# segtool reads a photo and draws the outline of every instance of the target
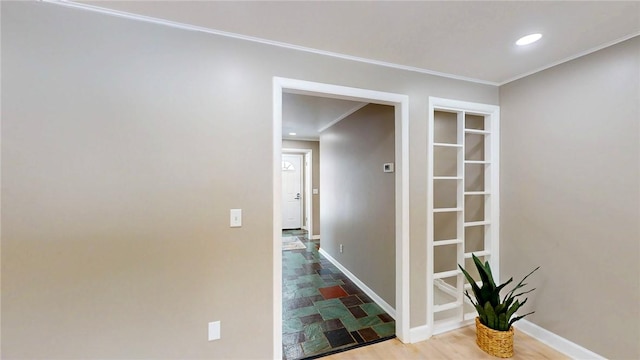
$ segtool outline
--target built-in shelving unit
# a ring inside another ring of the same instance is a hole
[[[470,287],[457,265],[462,263],[467,270],[473,269],[472,254],[490,262],[495,276],[499,275],[499,238],[499,110],[497,106],[442,99],[431,97],[430,101],[429,122],[427,252],[428,265],[427,284],[427,319],[430,335],[472,323],[476,311],[464,297],[464,290]]]

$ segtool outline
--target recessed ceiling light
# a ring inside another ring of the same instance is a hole
[[[290,132],[289,134],[290,136],[294,136],[298,134],[294,132]]]
[[[542,35],[543,34],[536,33],[534,34],[527,35],[523,37],[516,41],[516,45],[521,46],[527,45],[535,42],[541,39]]]

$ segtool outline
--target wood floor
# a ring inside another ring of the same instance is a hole
[[[404,344],[396,339],[389,340],[376,344],[324,357],[323,360],[345,360],[378,359],[382,360],[393,359],[419,359],[423,360],[444,359],[489,359],[493,360],[500,359],[484,353],[475,343],[475,327],[473,325],[433,337],[429,340],[413,344]],[[569,359],[569,358],[531,337],[516,330],[514,341],[514,355],[512,359]]]

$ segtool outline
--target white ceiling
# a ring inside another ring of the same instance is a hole
[[[325,53],[429,73],[436,73],[494,85],[500,85],[640,34],[640,1],[352,1],[81,1],[86,4],[210,29],[216,32],[267,42],[282,46],[293,46],[305,50]],[[520,36],[536,32],[543,33],[542,40],[526,47],[518,47],[513,44]],[[322,111],[316,109],[312,120],[316,128],[321,124]],[[348,104],[331,104],[332,111]],[[285,119],[287,125],[299,120]]]
[[[296,94],[288,93],[283,93],[282,126],[282,136],[286,139],[295,139],[318,140],[320,131],[363,107],[366,103]],[[291,132],[296,132],[295,136],[288,135]]]

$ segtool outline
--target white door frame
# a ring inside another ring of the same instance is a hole
[[[409,169],[409,134],[408,130],[409,118],[409,99],[406,95],[312,82],[278,77],[273,77],[273,125],[272,129],[273,139],[273,251],[273,355],[274,359],[282,359],[282,271],[281,228],[281,165],[282,143],[282,92],[326,97],[395,106],[395,171],[396,257],[396,337],[403,342],[409,342],[409,321],[410,317],[409,294]]]
[[[305,224],[304,213],[305,209],[304,204],[305,206],[304,182],[305,170],[304,164],[305,164],[304,154],[298,153],[290,153],[286,154],[283,152],[281,156],[281,159],[284,164],[284,157],[287,156],[297,159],[292,162],[299,162],[298,167],[299,168],[293,171],[299,173],[297,184],[298,189],[297,196],[297,206],[296,204],[297,219],[296,226],[284,226],[285,219],[283,219],[283,223],[281,226],[282,230],[289,229],[300,229],[304,228]],[[286,197],[286,194],[282,194],[282,195]],[[283,206],[283,212],[285,209]]]
[[[303,218],[303,229],[305,226],[310,240],[313,236],[313,201],[312,197],[313,165],[313,153],[312,149],[282,148],[282,154],[303,154],[303,163],[307,161],[307,155],[309,158],[309,165],[304,165],[305,170],[304,175],[303,200],[304,202],[306,222]]]

